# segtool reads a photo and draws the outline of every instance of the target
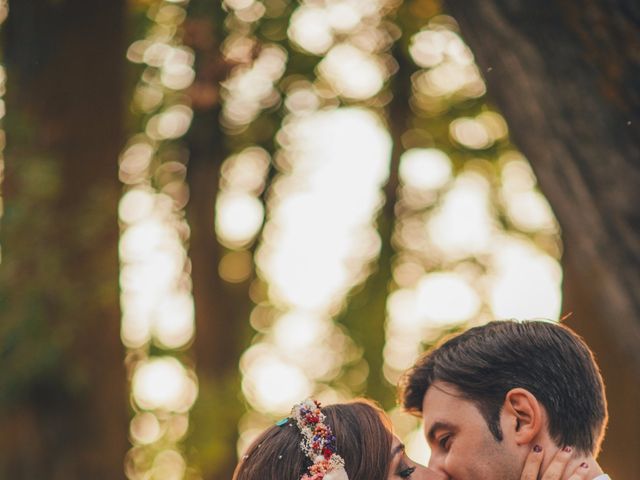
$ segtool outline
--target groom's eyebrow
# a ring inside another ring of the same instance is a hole
[[[440,430],[455,430],[454,425],[448,422],[444,421],[437,421],[432,424],[427,434],[427,440],[433,442],[435,441],[435,437],[436,433]]]

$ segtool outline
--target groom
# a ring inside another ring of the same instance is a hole
[[[564,326],[546,321],[496,321],[467,331],[449,339],[420,358],[401,383],[401,401],[408,411],[422,416],[424,432],[431,450],[429,466],[451,480],[519,480],[526,455],[532,450],[545,452],[543,469],[547,467],[552,456],[562,448],[567,455],[582,454],[592,458],[587,462],[576,460],[566,469],[585,468],[586,479],[608,480],[594,459],[599,450],[607,420],[606,402],[602,379],[590,350],[578,336]]]

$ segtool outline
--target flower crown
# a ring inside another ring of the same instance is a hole
[[[304,474],[300,480],[349,480],[344,467],[344,459],[335,452],[335,438],[330,427],[324,423],[325,417],[321,410],[321,404],[317,401],[309,399],[293,406],[290,417],[295,420],[302,436],[300,446],[302,450],[313,463],[308,469],[308,473]]]

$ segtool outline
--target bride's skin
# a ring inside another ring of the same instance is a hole
[[[549,465],[542,476],[538,475],[544,456],[543,452],[532,450],[526,460],[520,480],[586,480],[593,477],[594,473],[593,465],[597,466],[593,458],[578,458],[563,450],[559,450],[553,457]],[[417,480],[448,480],[446,476],[414,462],[406,455],[405,447],[395,435],[391,451],[391,461],[389,473],[387,480],[398,480],[402,479]]]

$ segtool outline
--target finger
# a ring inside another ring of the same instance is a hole
[[[589,465],[585,462],[584,461],[581,465],[576,468],[572,474],[567,480],[583,480],[587,479],[590,472]]]
[[[528,455],[525,462],[521,477],[521,480],[536,480],[538,477],[539,470],[542,463],[543,457],[542,449],[539,445],[535,445]]]
[[[550,464],[544,473],[541,480],[560,480],[566,467],[570,460],[573,451],[571,447],[564,447],[555,454]]]

